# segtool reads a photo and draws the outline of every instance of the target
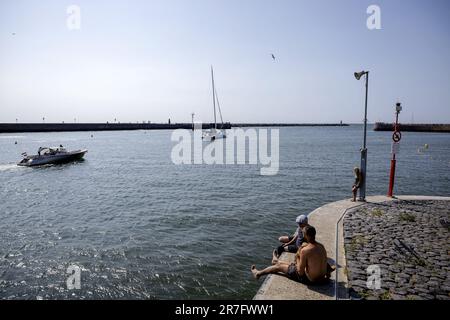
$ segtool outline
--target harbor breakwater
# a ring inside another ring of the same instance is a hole
[[[234,123],[230,125],[233,127],[334,127],[345,126],[343,127],[349,126],[349,124],[341,123]]]
[[[79,131],[107,131],[130,130],[163,130],[186,129],[192,129],[192,123],[0,123],[0,133],[40,132],[56,132]],[[290,124],[268,123],[240,123],[232,124],[228,122],[223,124],[217,124],[217,129],[231,129],[231,127],[283,127],[314,126],[348,126],[348,124]],[[209,129],[214,127],[214,123],[202,123],[202,129]]]
[[[450,124],[399,124],[400,131],[411,132],[439,132],[450,133]],[[374,126],[374,131],[394,131],[394,124],[381,122],[376,122]]]
[[[0,133],[40,132],[57,132],[80,131],[108,131],[131,130],[163,130],[186,129],[192,129],[192,123],[172,123],[174,124],[166,123],[4,123],[0,125]],[[230,129],[231,127],[230,123],[217,124],[218,129]],[[202,128],[207,129],[214,127],[214,123],[203,123]]]

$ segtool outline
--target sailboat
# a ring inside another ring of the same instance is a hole
[[[214,127],[210,129],[203,132],[202,138],[206,141],[213,141],[217,139],[222,139],[226,138],[226,134],[224,129],[223,128],[223,120],[218,97],[217,92],[215,88],[214,75],[213,67],[211,66],[212,88],[213,101],[214,115]],[[217,128],[216,106],[217,103],[217,105],[222,125],[221,124],[221,129],[217,129]]]

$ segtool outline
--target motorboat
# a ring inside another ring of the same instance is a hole
[[[58,147],[39,147],[37,155],[27,155],[27,153],[22,153],[23,159],[18,164],[18,166],[26,166],[30,167],[35,166],[39,166],[51,164],[59,164],[66,163],[74,161],[81,160],[88,151],[87,149],[78,150],[72,151],[68,151],[62,146]]]

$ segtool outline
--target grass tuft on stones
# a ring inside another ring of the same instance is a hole
[[[357,293],[358,297],[361,299],[367,300],[371,295],[371,293],[367,290],[362,290],[358,292]]]
[[[377,217],[381,217],[386,213],[382,210],[377,208],[375,209],[373,209],[370,213],[372,216]]]
[[[367,242],[367,241],[364,236],[360,235],[357,235],[353,237],[350,243],[348,248],[350,252],[352,252],[356,250],[361,246],[365,245]]]
[[[408,213],[400,213],[399,217],[400,221],[411,222],[415,222],[416,220],[416,219],[415,215]]]
[[[381,300],[391,300],[391,295],[389,291],[384,292],[381,296],[380,295]]]

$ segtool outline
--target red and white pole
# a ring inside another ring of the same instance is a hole
[[[393,193],[395,177],[396,161],[396,153],[398,152],[399,148],[399,142],[401,139],[401,133],[399,129],[398,118],[399,114],[402,109],[400,102],[396,103],[396,120],[394,126],[394,131],[392,137],[393,141],[392,146],[392,152],[391,150],[392,155],[390,171],[389,187],[388,192],[388,197],[393,197]]]
[[[393,196],[393,192],[395,176],[395,171],[396,163],[395,154],[393,154],[393,158],[391,159],[390,176],[389,185],[388,196],[391,197]]]

